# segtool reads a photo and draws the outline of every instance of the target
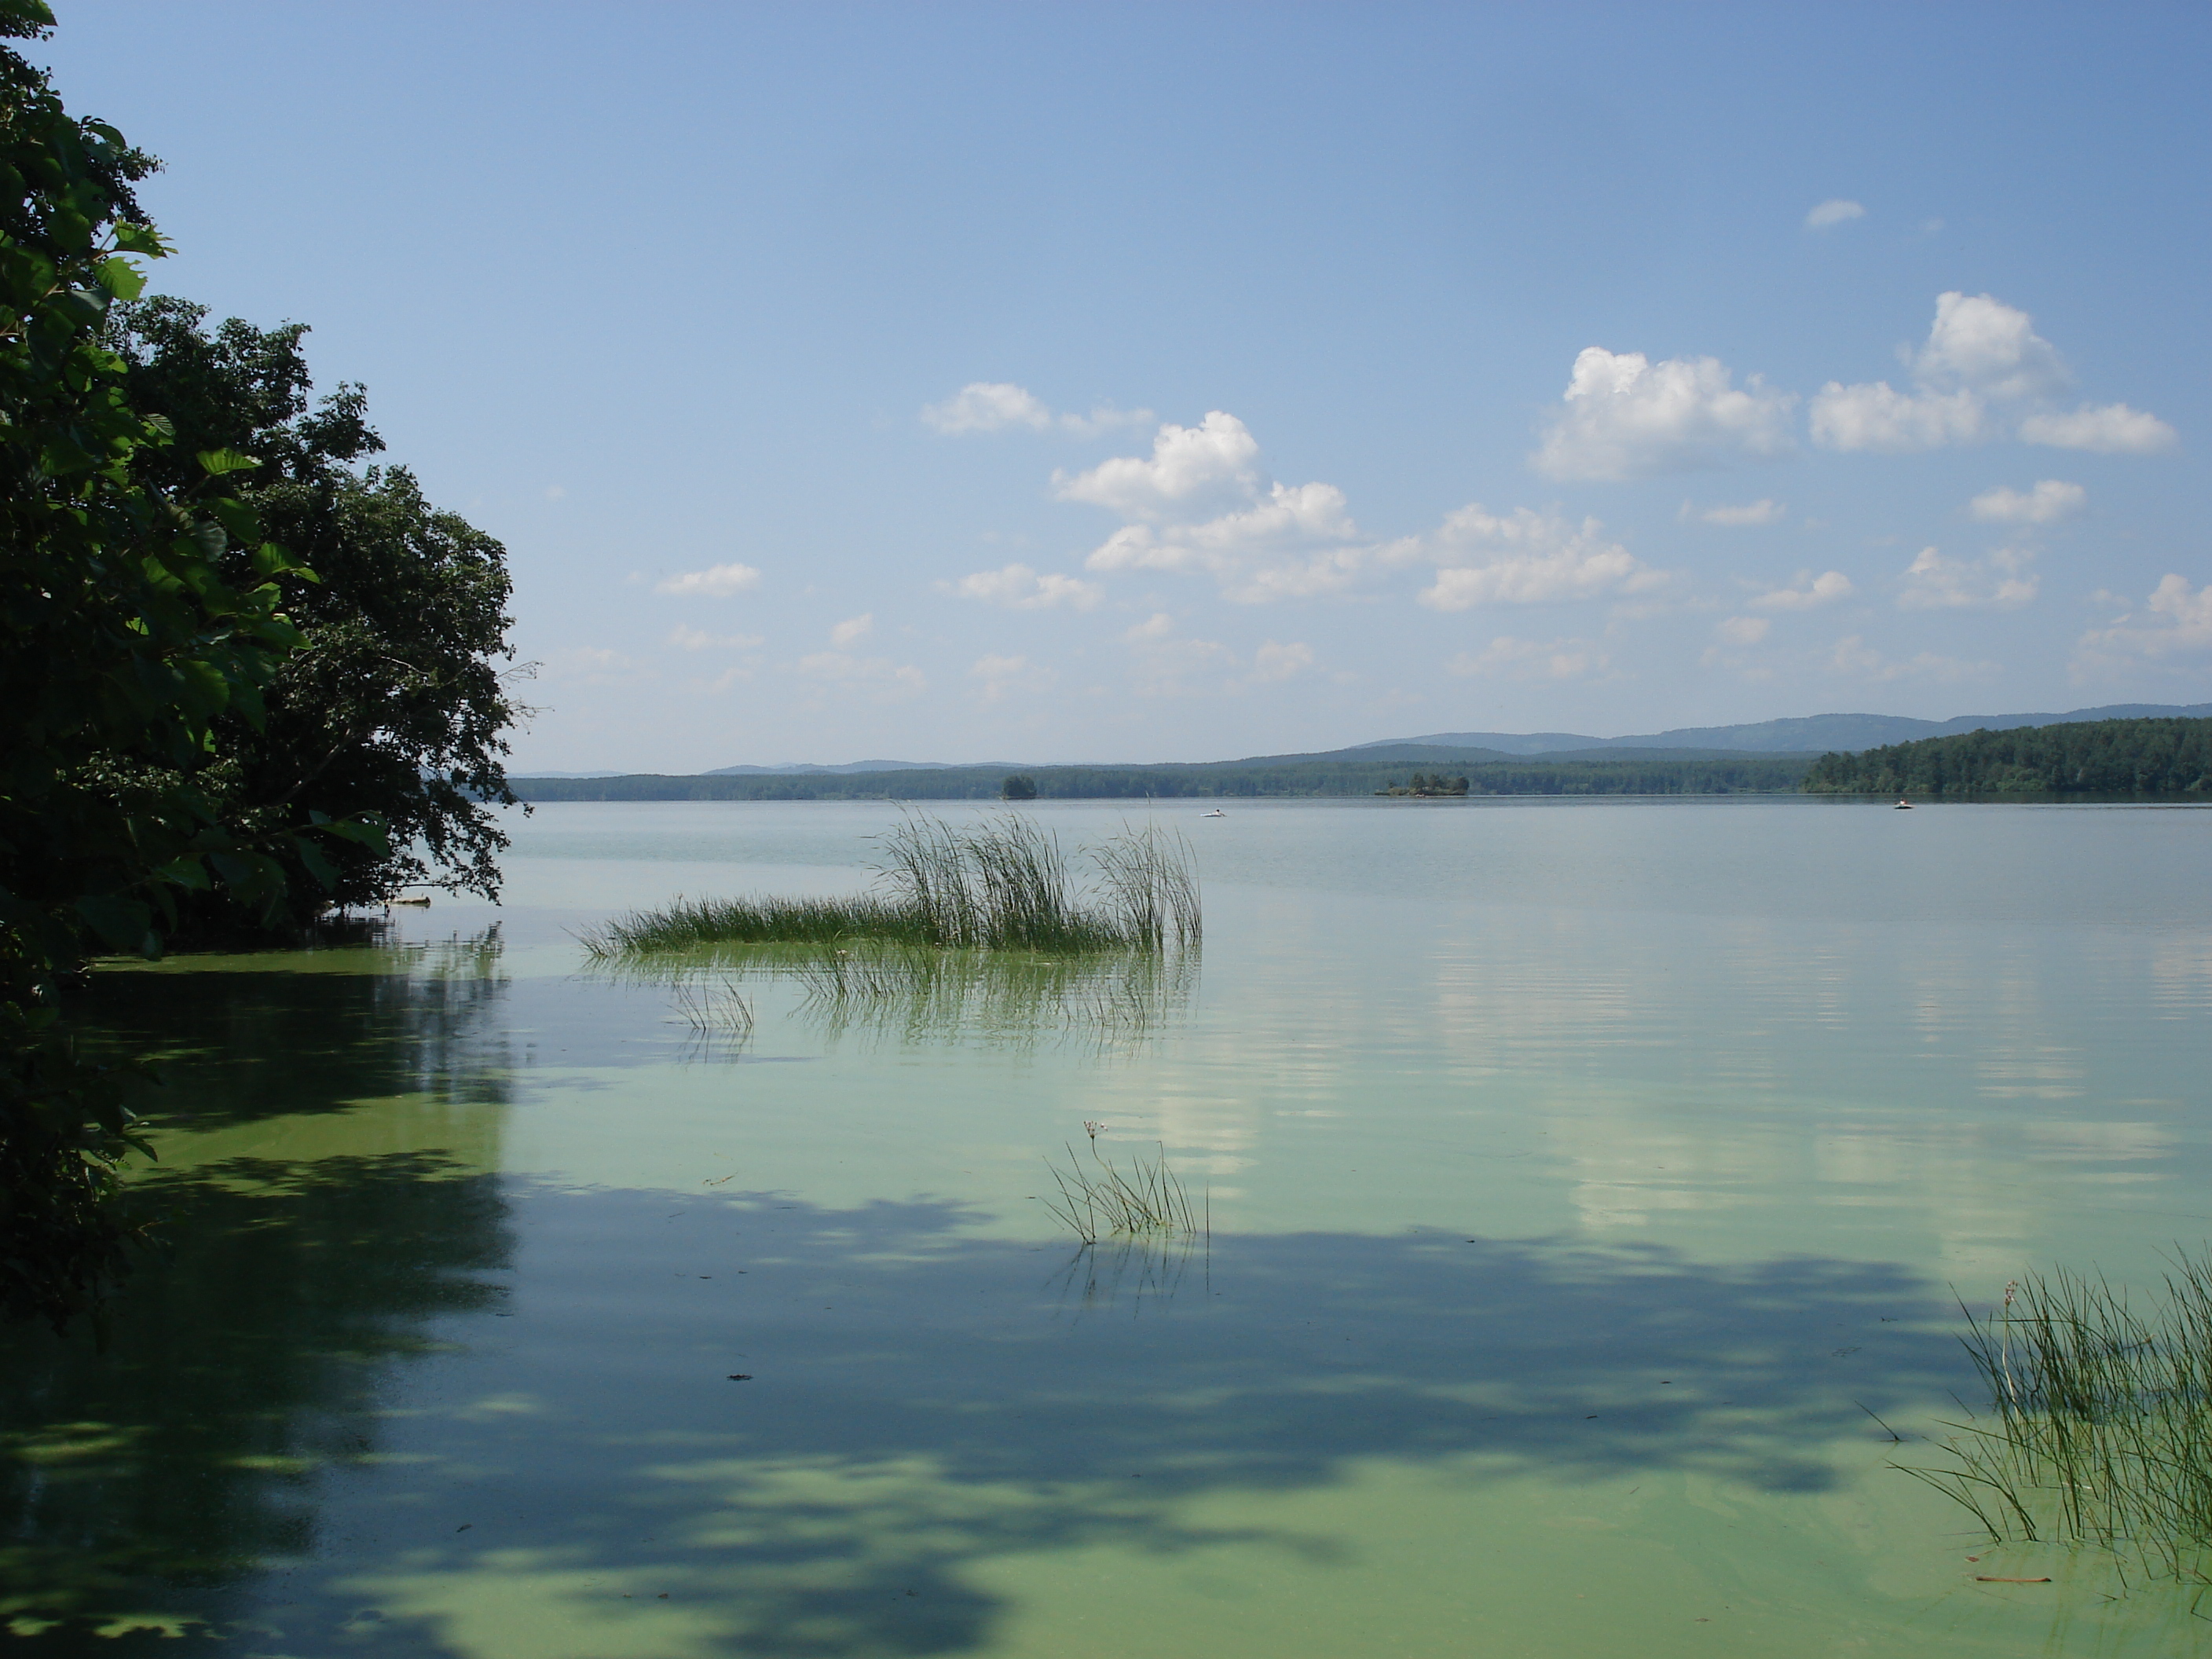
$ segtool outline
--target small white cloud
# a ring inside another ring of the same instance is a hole
[[[595,685],[617,684],[655,678],[651,669],[624,653],[607,647],[580,647],[556,653],[543,664],[540,676],[548,681]]]
[[[1459,653],[1445,666],[1454,676],[1559,680],[1577,679],[1602,670],[1608,665],[1609,658],[1589,641],[1571,638],[1542,641],[1505,635],[1495,637],[1480,653]]]
[[[1765,617],[1733,617],[1723,620],[1716,627],[1716,635],[1727,644],[1741,647],[1755,646],[1765,638],[1771,627],[1771,619]]]
[[[1311,668],[1315,662],[1315,654],[1310,646],[1303,641],[1279,642],[1271,640],[1264,642],[1255,651],[1251,680],[1261,683],[1284,681]]]
[[[1822,202],[1808,211],[1804,221],[1806,228],[1821,230],[1865,216],[1866,210],[1858,201],[1844,198],[1831,198]]]
[[[1747,602],[1753,608],[1779,611],[1808,610],[1849,597],[1854,591],[1853,583],[1842,573],[1830,569],[1814,579],[1808,571],[1799,571],[1791,586],[1764,592]]]
[[[829,636],[832,644],[840,648],[848,646],[868,635],[873,629],[872,613],[864,613],[840,622],[832,627]]]
[[[1981,398],[1972,391],[1899,392],[1886,381],[1847,386],[1831,380],[1814,397],[1809,408],[1809,432],[1815,445],[1845,452],[1909,453],[1974,441],[1984,434],[1984,407]]]
[[[1593,518],[1575,522],[1522,508],[1507,517],[1491,514],[1478,504],[1451,514],[1437,533],[1424,544],[1424,554],[1439,563],[1435,582],[1418,596],[1422,605],[1452,612],[1486,604],[1538,604],[1644,591],[1663,583],[1666,576],[1638,561],[1622,544],[1601,539],[1602,526]]]
[[[973,573],[953,583],[938,583],[940,591],[952,592],[960,597],[1022,610],[1046,609],[1063,605],[1074,610],[1091,610],[1104,595],[1101,585],[1060,573],[1041,574],[1025,564],[1014,562],[998,570]]]
[[[1717,504],[1701,510],[1693,510],[1689,503],[1685,502],[1682,518],[1693,516],[1701,522],[1723,527],[1756,527],[1778,523],[1786,514],[1786,507],[1770,499],[1763,499],[1755,502],[1745,504]]]
[[[544,492],[545,498],[550,501],[557,501],[564,499],[567,493],[564,486],[557,484],[548,486]]]
[[[686,597],[727,598],[750,589],[758,583],[761,574],[757,568],[741,562],[731,562],[671,577],[657,584],[654,590],[658,593]]]
[[[2099,406],[2083,405],[2071,412],[2045,412],[2029,415],[2020,425],[2021,441],[2044,446],[2108,453],[2155,453],[2172,449],[2179,440],[2174,428],[2149,413],[2131,410],[2125,403]]]
[[[2050,395],[2069,386],[2072,378],[2053,346],[2034,332],[2030,314],[1986,295],[1969,296],[1958,290],[1939,295],[1936,314],[1927,341],[1913,360],[1915,376],[1930,386],[1966,387],[2001,400]]]
[[[1054,428],[1080,436],[1091,436],[1121,427],[1149,424],[1155,417],[1150,410],[1120,410],[1107,404],[1096,407],[1087,416],[1065,412],[1056,414],[1025,388],[1012,383],[973,382],[945,402],[923,407],[921,420],[938,432],[950,435],[1022,427],[1039,430]]]
[[[1984,676],[1995,672],[1998,665],[1989,662],[1971,662],[1925,651],[1907,660],[1891,659],[1866,644],[1862,635],[1854,635],[1840,639],[1832,653],[1829,665],[1834,672],[1863,680],[1885,684],[1907,678],[1925,678],[1948,683]]]
[[[1737,388],[1729,368],[1713,357],[1669,359],[1653,364],[1642,352],[1616,353],[1590,346],[1577,355],[1562,407],[1549,421],[1541,447],[1530,460],[1537,471],[1554,478],[1618,480],[1784,455],[1795,449],[1790,423],[1796,396],[1768,388],[1755,374]]]
[[[995,702],[1013,693],[1040,693],[1057,682],[1056,673],[1035,663],[1024,655],[988,654],[976,659],[969,671],[970,676],[984,682],[981,696],[985,704]]]
[[[2025,550],[2001,549],[1978,561],[1945,558],[1935,546],[1924,548],[1905,573],[1897,603],[1900,609],[1917,610],[1971,608],[2014,610],[2031,603],[2039,589],[2039,578],[2027,570],[2033,555]]]
[[[727,649],[750,649],[758,647],[765,642],[764,636],[753,635],[716,635],[702,629],[679,624],[671,632],[671,643],[687,650]]]
[[[877,702],[900,702],[921,694],[927,686],[927,678],[918,667],[897,665],[887,658],[857,658],[846,653],[833,651],[811,654],[799,659],[798,669],[805,676],[833,683],[849,684],[874,693]]]
[[[1173,617],[1162,611],[1125,630],[1122,637],[1132,650],[1131,679],[1139,695],[1165,697],[1193,695],[1198,689],[1190,678],[1206,671],[1235,668],[1237,659],[1227,647],[1217,641],[1173,637]]]
[[[1985,522],[2035,525],[2051,524],[2080,511],[2086,502],[2086,489],[2080,484],[2054,480],[2041,480],[2025,493],[2005,487],[1994,488],[1974,497],[1968,507],[1973,519]]]
[[[947,434],[996,431],[1014,425],[1042,429],[1053,424],[1050,409],[1025,389],[1012,383],[972,382],[945,402],[924,407],[921,420],[938,432]]]
[[[1241,421],[1224,411],[1210,411],[1195,428],[1164,423],[1156,434],[1152,457],[1115,457],[1073,477],[1054,472],[1054,487],[1060,499],[1104,506],[1133,520],[1149,521],[1191,516],[1191,507],[1212,501],[1224,505],[1253,498],[1257,494],[1259,446]]]
[[[1123,632],[1122,639],[1132,643],[1167,638],[1173,631],[1173,617],[1167,612],[1156,612],[1144,622],[1133,625]]]

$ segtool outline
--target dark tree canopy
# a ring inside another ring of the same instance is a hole
[[[305,637],[269,687],[262,726],[228,725],[208,781],[242,823],[278,823],[311,797],[325,811],[378,814],[391,832],[387,850],[349,847],[332,858],[338,878],[329,890],[294,883],[295,920],[331,902],[354,905],[385,901],[404,885],[427,884],[496,896],[498,854],[507,844],[489,803],[506,803],[506,734],[519,714],[497,664],[511,657],[505,549],[459,516],[432,507],[407,469],[353,466],[385,446],[368,423],[363,388],[348,384],[314,404],[298,323],[263,331],[236,318],[208,330],[205,307],[165,297],[122,309],[112,327],[134,404],[174,424],[180,448],[224,447],[262,461],[246,493],[269,534],[314,570],[320,580],[294,597],[289,613]],[[195,920],[211,929],[236,922],[235,907],[218,906]]]
[[[2212,719],[2143,718],[1978,731],[1821,757],[1808,773],[1803,787],[1808,793],[1941,796],[2004,794],[2203,795],[2212,791]]]
[[[286,870],[330,873],[318,846],[379,842],[373,826],[319,820],[310,801],[251,830],[230,818],[204,780],[226,730],[253,731],[283,659],[301,640],[281,609],[286,589],[304,576],[233,490],[248,460],[218,446],[195,451],[128,401],[125,366],[106,343],[111,307],[143,288],[136,258],[161,258],[166,245],[138,216],[132,188],[153,167],[110,126],[70,117],[40,70],[0,46],[0,1315],[62,1321],[94,1303],[122,1263],[133,1231],[115,1206],[118,1163],[137,1145],[117,1069],[80,1053],[64,1019],[65,993],[89,948],[157,950],[178,921],[179,900],[218,891],[250,915],[283,902]],[[36,38],[53,22],[40,0],[0,0],[0,39]]]

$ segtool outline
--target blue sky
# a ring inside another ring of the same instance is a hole
[[[39,47],[73,110],[107,118],[168,164],[146,199],[179,249],[156,285],[261,324],[306,320],[319,379],[363,380],[393,459],[510,549],[521,654],[540,665],[521,767],[677,770],[801,759],[1202,759],[1460,729],[1639,731],[1848,709],[1932,715],[2212,699],[2212,548],[2206,538],[2208,36],[2203,6],[1611,6],[191,4],[60,0],[61,31]]]

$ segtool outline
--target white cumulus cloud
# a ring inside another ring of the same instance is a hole
[[[733,562],[670,577],[655,585],[655,592],[674,596],[726,598],[748,590],[757,585],[762,573],[752,566]]]
[[[1247,500],[1258,489],[1260,447],[1243,422],[1235,416],[1218,410],[1209,412],[1195,428],[1164,423],[1155,436],[1152,457],[1115,457],[1073,477],[1054,473],[1054,493],[1061,499],[1103,506],[1132,519],[1148,520],[1188,515],[1194,505]]]
[[[1984,432],[1984,406],[1982,398],[1972,391],[1899,392],[1885,381],[1846,386],[1832,380],[1814,397],[1809,407],[1809,429],[1814,444],[1845,452],[1911,453],[1978,439]]]
[[[841,648],[848,646],[869,634],[873,629],[874,620],[872,613],[864,613],[840,622],[832,627],[829,636],[832,644]]]
[[[2044,446],[2108,453],[2155,453],[2172,449],[2179,439],[2173,428],[2149,413],[2133,410],[2124,403],[2099,406],[2083,405],[2070,412],[2048,411],[2032,414],[2022,421],[2019,434],[2023,441]]]
[[[2086,502],[2086,489],[2080,484],[2056,480],[2041,480],[2024,493],[2002,485],[1976,495],[1968,506],[1972,518],[1984,522],[2039,525],[2055,522],[2080,511]]]
[[[1808,212],[1804,222],[1808,228],[1818,230],[1830,228],[1836,225],[1863,217],[1867,212],[1862,204],[1847,198],[1830,198],[1820,203]]]
[[[2034,332],[2031,314],[1987,295],[1970,296],[1955,290],[1941,294],[1928,339],[1912,361],[1916,377],[1932,386],[1964,386],[1994,398],[2009,400],[2053,394],[2070,386],[2071,376],[2053,346]]]
[[[1799,571],[1790,586],[1771,590],[1749,600],[1752,608],[1781,611],[1808,611],[1848,597],[1855,591],[1852,582],[1842,573],[1830,569],[1815,578],[1808,571]]]
[[[1024,563],[1012,562],[998,570],[973,573],[953,583],[938,583],[939,589],[964,598],[1022,610],[1044,609],[1064,605],[1075,610],[1091,610],[1104,594],[1100,585],[1061,573],[1040,574]]]
[[[1728,644],[1742,647],[1758,644],[1765,638],[1771,627],[1771,619],[1765,617],[1731,617],[1717,623],[1715,630],[1719,638]]]
[[[2145,601],[2148,615],[2124,614],[2107,628],[2086,632],[2079,643],[2082,658],[2093,663],[2100,659],[2159,659],[2172,654],[2212,651],[2212,582],[2197,589],[2181,574],[2168,573]]]
[[[1593,345],[1577,354],[1563,404],[1551,420],[1532,465],[1547,476],[1564,479],[1616,480],[1779,456],[1795,449],[1790,424],[1796,396],[1769,388],[1754,374],[1739,388],[1728,368],[1713,357],[1667,359],[1654,364],[1640,351],[1617,354]]]
[[[1287,485],[1267,477],[1257,442],[1239,419],[1214,410],[1195,427],[1164,424],[1156,436],[1151,456],[1117,457],[1079,475],[1054,474],[1054,489],[1059,498],[1109,507],[1128,521],[1088,556],[1086,568],[1101,574],[1145,570],[1211,575],[1231,600],[1247,604],[1310,597],[1349,586],[1386,553],[1363,540],[1340,489],[1326,483]]]
[[[2031,314],[1993,297],[1951,290],[1940,295],[1927,341],[1905,354],[1913,374],[1913,389],[1901,392],[1885,380],[1848,385],[1831,380],[1813,399],[1809,407],[1811,438],[1820,446],[1844,451],[1912,452],[2012,434],[2025,442],[2106,453],[2152,453],[2172,447],[2177,434],[2162,420],[2123,404],[2081,406],[2069,413],[2051,406],[2074,379],[2056,348],[2035,331]]]
[[[1647,590],[1665,581],[1665,575],[1639,562],[1620,544],[1602,539],[1602,526],[1593,518],[1577,522],[1522,508],[1504,516],[1492,514],[1476,504],[1451,514],[1437,533],[1423,543],[1423,553],[1438,563],[1435,582],[1418,596],[1421,605],[1449,612],[1487,604],[1532,604],[1587,599]]]
[[[2022,549],[2000,549],[1981,560],[1947,559],[1936,546],[1924,548],[1905,573],[1897,601],[1900,609],[1918,610],[1969,608],[2014,610],[2031,603],[2039,591],[2040,579],[2027,569],[2033,555]]]

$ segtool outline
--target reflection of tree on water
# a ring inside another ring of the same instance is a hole
[[[240,1158],[155,1181],[172,1248],[139,1270],[120,1300],[104,1353],[85,1331],[60,1340],[41,1331],[9,1332],[0,1353],[0,1616],[54,1620],[161,1603],[181,1589],[203,1617],[222,1618],[227,1587],[278,1557],[300,1555],[315,1545],[316,1470],[364,1457],[376,1449],[379,1400],[391,1362],[431,1351],[420,1326],[433,1315],[491,1307],[504,1293],[477,1275],[504,1266],[512,1246],[495,1181],[422,1154],[287,1162]]]
[[[119,1611],[167,1608],[221,1624],[252,1598],[246,1582],[273,1558],[299,1555],[316,1545],[319,1470],[368,1457],[378,1447],[380,1398],[392,1363],[432,1351],[422,1325],[436,1315],[491,1308],[505,1293],[481,1275],[506,1266],[512,1249],[504,1206],[489,1169],[507,1097],[496,931],[436,945],[208,959],[98,975],[88,998],[97,1018],[163,1051],[166,1086],[146,1103],[166,1158],[136,1183],[160,1241],[118,1297],[102,1351],[92,1330],[0,1332],[0,1630],[22,1638],[52,1620],[36,1648],[69,1652]],[[243,1128],[283,1155],[196,1158],[210,1133],[227,1139]]]
[[[1078,1246],[1064,1267],[1049,1281],[1062,1312],[1077,1317],[1109,1311],[1126,1311],[1130,1317],[1139,1316],[1148,1301],[1156,1303],[1173,1299],[1194,1258],[1204,1266],[1212,1240],[1178,1237],[1109,1239]]]
[[[620,963],[593,970],[597,976],[676,987],[679,1018],[692,1019],[701,988],[787,981],[799,988],[798,1015],[832,1044],[847,1038],[917,1045],[968,1037],[998,1046],[1026,1046],[1042,1041],[1071,1041],[1105,1048],[1157,1036],[1186,1015],[1199,988],[1199,951],[1105,951],[1066,956],[854,943],[848,946],[795,945],[728,946],[696,951],[643,964]],[[734,1030],[702,1030],[699,1058],[738,1052],[744,1045]]]
[[[421,1094],[441,1104],[506,1103],[511,1041],[503,1013],[511,983],[501,969],[500,930],[496,925],[475,933],[425,944],[378,943],[337,949],[182,958],[96,975],[87,999],[87,1018],[159,1057],[164,1086],[139,1104],[153,1122],[198,1132],[222,1123],[345,1109],[364,1100]]]

